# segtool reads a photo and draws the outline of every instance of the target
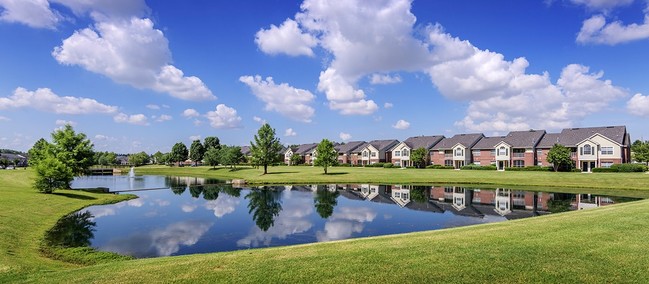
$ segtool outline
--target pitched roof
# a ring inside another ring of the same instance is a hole
[[[606,127],[600,127],[578,128],[571,128],[563,129],[561,133],[560,140],[560,144],[570,147],[574,147],[578,143],[588,138],[597,133],[606,137],[622,145],[625,145],[625,139],[627,134],[625,126],[608,126]]]
[[[249,155],[251,152],[250,146],[241,146],[240,149],[241,149],[241,153],[245,156]],[[283,150],[282,153],[284,152]]]
[[[404,142],[407,146],[414,150],[415,149],[422,148],[429,149],[436,145],[438,143],[443,139],[446,137],[439,135],[435,135],[437,136],[421,136],[411,137],[407,138]]]
[[[0,153],[0,158],[10,160],[8,161],[12,161],[16,159],[22,160],[26,160],[27,159],[25,156],[18,154],[4,153]]]
[[[293,152],[300,155],[304,155],[305,154],[316,147],[319,144],[313,143],[310,144],[303,144],[298,146],[297,149],[293,150]]]
[[[560,143],[560,139],[561,133],[546,133],[537,146],[537,148],[552,148],[556,143]]]
[[[352,152],[352,151],[365,144],[367,142],[363,141],[351,141],[344,144],[341,144],[334,147],[337,151],[339,153],[344,153],[348,154]]]
[[[484,137],[484,135],[480,133],[475,133],[473,134],[457,134],[450,138],[444,138],[432,148],[435,149],[450,149],[457,144],[460,144],[466,147],[470,148],[474,146],[478,141]]]
[[[363,146],[367,146],[367,144],[369,144],[373,146],[375,148],[380,151],[385,151],[387,150],[395,144],[400,142],[399,141],[395,139],[391,139],[393,140],[375,140],[371,141],[365,145]]]

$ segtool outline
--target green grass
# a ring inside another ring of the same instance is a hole
[[[60,217],[89,204],[113,202],[121,196],[62,191],[57,195],[37,194],[30,186],[31,171],[0,171],[0,283],[15,282],[54,282],[58,283],[81,282],[117,283],[130,282],[231,282],[235,283],[300,282],[356,283],[367,282],[518,283],[525,282],[548,283],[642,283],[649,279],[649,248],[645,240],[649,234],[649,200],[620,204],[591,210],[555,214],[529,219],[435,231],[294,246],[232,252],[132,260],[112,260],[93,265],[79,265],[46,258],[39,252],[43,235]],[[320,176],[317,168],[299,167],[299,172],[260,176],[257,170],[228,171],[223,169],[211,171],[206,168],[159,169],[155,168],[138,169],[137,173],[207,176],[226,178],[244,178],[252,181],[273,183],[292,182],[298,183],[331,182],[328,176]],[[541,176],[531,173],[491,173],[495,178],[470,171],[454,171],[363,169],[353,172],[346,168],[335,168],[333,172],[344,171],[370,179],[372,173],[381,175],[403,172],[414,176],[418,173],[443,177],[446,182],[474,183],[483,178],[490,182],[502,184],[504,174],[520,181],[534,177],[542,177],[548,182],[560,184],[547,175]],[[577,188],[586,176],[606,184],[622,183],[644,193],[649,192],[648,176],[643,174],[567,174],[560,176],[566,183],[577,178],[570,185]],[[276,167],[270,171],[294,171],[296,167]],[[434,182],[421,177],[410,183]],[[336,183],[362,182],[351,178]],[[406,182],[392,176],[393,183]],[[379,182],[391,182],[378,175]],[[468,174],[464,181],[458,174]]]

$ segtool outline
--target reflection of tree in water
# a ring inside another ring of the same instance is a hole
[[[569,211],[571,210],[571,200],[576,196],[573,194],[554,193],[553,195],[553,199],[548,201],[548,211],[552,212],[553,213],[557,213]]]
[[[235,188],[230,185],[225,185],[221,187],[222,191],[223,192],[233,197],[240,197],[241,189],[239,188]]]
[[[425,186],[412,186],[412,188],[410,191],[410,199],[415,202],[422,203],[427,202],[428,200],[427,196],[429,187]]]
[[[90,241],[94,236],[94,234],[96,223],[92,221],[93,215],[88,211],[71,214],[60,219],[55,226],[46,233],[45,240],[49,246],[77,247],[90,246]]]
[[[280,192],[272,188],[264,187],[259,190],[251,190],[249,194],[244,197],[249,200],[249,205],[248,203],[249,213],[253,213],[253,219],[261,230],[266,231],[272,226],[274,225],[274,217],[278,216],[282,209],[280,201]]]
[[[203,188],[203,198],[206,200],[215,200],[218,198],[220,189],[217,185],[205,185]]]
[[[186,188],[186,186],[171,186],[171,189],[173,193],[177,195],[181,195],[185,192]]]
[[[314,200],[316,210],[321,217],[325,219],[331,216],[333,213],[334,208],[337,204],[337,198],[339,195],[339,191],[330,191],[324,186],[318,186]]]
[[[189,189],[190,195],[194,198],[199,198],[201,194],[203,191],[203,186],[190,186]]]

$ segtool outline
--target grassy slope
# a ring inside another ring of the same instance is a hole
[[[375,183],[396,184],[439,183],[508,185],[513,186],[540,186],[582,188],[615,189],[634,189],[645,190],[649,189],[649,174],[637,173],[598,173],[588,174],[576,173],[532,172],[510,171],[506,172],[471,170],[457,171],[453,170],[365,168],[357,167],[352,168],[342,167],[329,168],[329,175],[324,175],[321,167],[300,166],[292,167],[285,166],[269,167],[269,174],[262,176],[263,170],[245,167],[232,171],[226,168],[192,167],[175,168],[163,166],[148,166],[135,169],[137,174],[150,174],[210,177],[226,179],[244,179],[250,183],[293,184],[326,183]]]
[[[649,279],[649,248],[644,241],[649,233],[649,200],[578,212],[551,215],[530,219],[446,230],[288,247],[117,262],[81,267],[44,258],[37,252],[44,232],[60,217],[83,206],[111,201],[119,196],[63,191],[63,195],[45,195],[34,192],[30,187],[31,171],[0,171],[0,283],[22,280],[44,282],[166,282],[171,281],[288,282],[368,282],[372,281],[407,282],[430,280],[444,282],[640,282]],[[538,173],[508,173],[456,171],[429,171],[430,174],[472,182],[482,177],[498,183],[504,178],[488,178],[502,174],[511,175],[512,179],[529,180]],[[596,178],[597,183],[631,185],[636,188],[649,189],[648,175],[638,174],[623,175],[623,179],[601,175],[566,174],[564,182],[585,177]],[[318,168],[301,167],[299,172],[263,176],[270,182],[280,182],[287,177],[298,183],[329,182],[329,176],[317,175]],[[260,178],[258,170],[229,171],[225,170],[209,171],[205,168],[183,168],[167,173],[175,175],[215,176],[220,171],[233,177]],[[347,171],[362,178],[370,178],[369,173],[388,175],[393,171],[422,173],[414,170],[357,169],[335,168],[334,172]],[[270,171],[296,171],[288,167],[276,167]],[[552,177],[543,172],[546,182],[554,182]],[[412,182],[431,182],[420,177]],[[146,169],[149,173],[168,169]],[[467,180],[461,179],[460,173],[467,175]],[[138,169],[138,174],[146,172]]]
[[[127,196],[103,195],[72,191],[57,191],[53,194],[41,194],[31,188],[31,180],[34,173],[30,170],[1,170],[0,175],[0,284],[4,277],[10,277],[11,275],[63,269],[73,267],[73,265],[47,258],[41,255],[39,251],[40,245],[45,232],[55,224],[58,219],[69,213],[89,205],[113,202],[127,198]]]

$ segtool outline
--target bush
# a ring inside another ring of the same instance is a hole
[[[526,167],[509,167],[504,170],[508,171],[553,171],[553,168],[551,167],[533,166],[530,166]]]
[[[343,167],[350,167],[353,165],[349,164],[345,163],[346,164],[339,164],[336,166]]]
[[[452,166],[436,165],[430,165],[425,167],[428,169],[454,169],[454,167]]]
[[[494,165],[489,165],[483,166],[472,164],[467,165],[460,168],[463,170],[496,170],[496,166]]]
[[[384,165],[383,163],[383,168],[392,168],[395,166],[391,163],[385,163]]]
[[[608,173],[613,172],[618,172],[617,169],[613,168],[594,168],[593,167],[592,172],[597,173],[604,172]]]
[[[640,164],[633,164],[628,163],[624,164],[615,164],[613,165],[609,168],[595,168],[591,171],[596,172],[645,172],[648,170],[646,165]]]

